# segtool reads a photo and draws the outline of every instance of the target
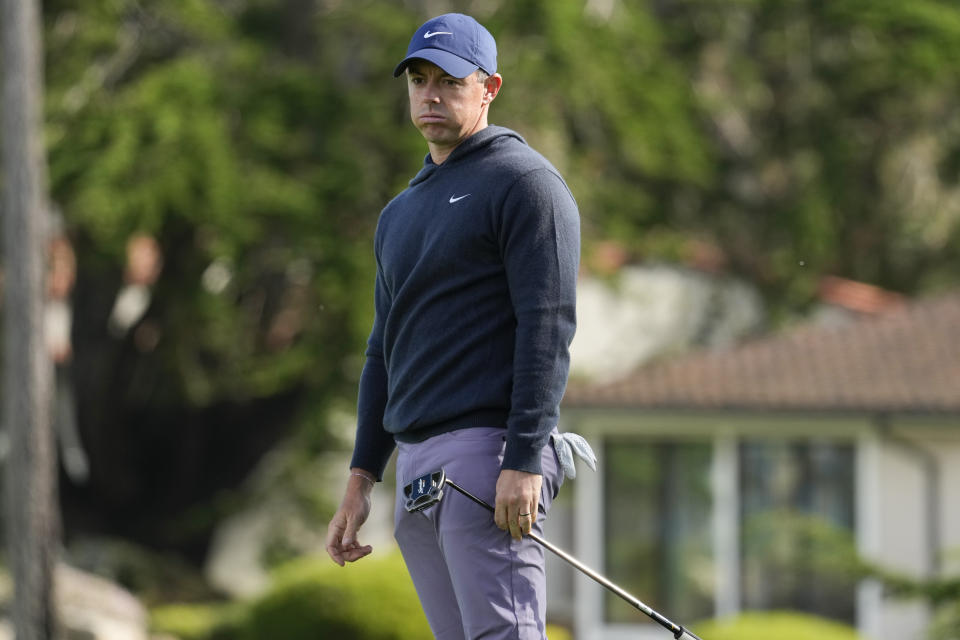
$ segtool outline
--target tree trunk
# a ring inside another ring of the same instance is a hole
[[[56,494],[56,470],[51,421],[52,362],[43,339],[43,321],[47,215],[46,166],[42,140],[42,109],[43,101],[41,40],[39,0],[0,0],[3,48],[2,141],[5,288],[4,401],[4,426],[9,433],[10,445],[5,483],[6,497],[6,538],[15,587],[13,618],[17,640],[46,640],[59,635],[53,603],[53,572],[58,546],[59,523]]]

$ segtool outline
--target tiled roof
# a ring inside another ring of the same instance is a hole
[[[723,350],[701,351],[654,363],[619,381],[600,385],[570,384],[563,405],[567,407],[610,407],[772,410],[809,410],[887,412],[960,413],[960,290],[946,295],[912,302],[885,313],[841,325],[807,325]]]

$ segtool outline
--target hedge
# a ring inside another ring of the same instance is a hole
[[[301,558],[278,568],[268,593],[246,604],[195,605],[169,605],[153,609],[151,618],[153,631],[167,633],[183,640],[261,640],[265,638],[282,638],[286,640],[318,640],[323,638],[361,640],[423,640],[433,637],[400,554],[396,553],[379,557],[373,556],[343,568],[336,566],[327,557]],[[565,629],[550,626],[547,632],[550,640],[569,640],[570,636]]]
[[[772,638],[779,640],[858,640],[860,637],[852,627],[808,614],[785,612],[755,612],[745,613],[731,619],[715,620],[691,625],[691,630],[705,640],[768,640]]]

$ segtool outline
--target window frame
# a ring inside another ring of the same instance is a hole
[[[740,575],[740,546],[739,443],[744,439],[798,440],[836,440],[854,447],[854,487],[855,537],[858,551],[868,558],[880,550],[874,525],[880,516],[876,492],[867,489],[878,485],[880,439],[874,424],[866,416],[730,412],[596,410],[567,409],[560,430],[577,432],[586,437],[597,451],[602,451],[606,438],[632,436],[639,439],[710,442],[712,446],[712,488],[714,509],[711,520],[715,569],[714,615],[721,618],[741,612]],[[599,459],[597,472],[578,473],[574,486],[574,527],[575,555],[585,563],[603,573],[606,545],[603,491],[604,460]],[[658,625],[612,624],[604,620],[603,588],[584,575],[577,575],[574,581],[575,623],[577,636],[599,640],[662,639],[663,630]],[[856,624],[861,633],[870,628],[879,608],[881,596],[875,584],[868,581],[859,585],[856,594]],[[681,625],[695,621],[673,619]],[[664,615],[672,619],[670,611],[660,611]],[[644,594],[632,594],[644,601]]]

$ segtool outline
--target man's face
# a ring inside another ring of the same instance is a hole
[[[485,84],[478,82],[476,73],[462,79],[451,76],[434,64],[423,60],[415,60],[408,67],[406,73],[412,121],[430,145],[445,149],[451,149],[481,128],[486,125],[486,108],[490,100]]]

